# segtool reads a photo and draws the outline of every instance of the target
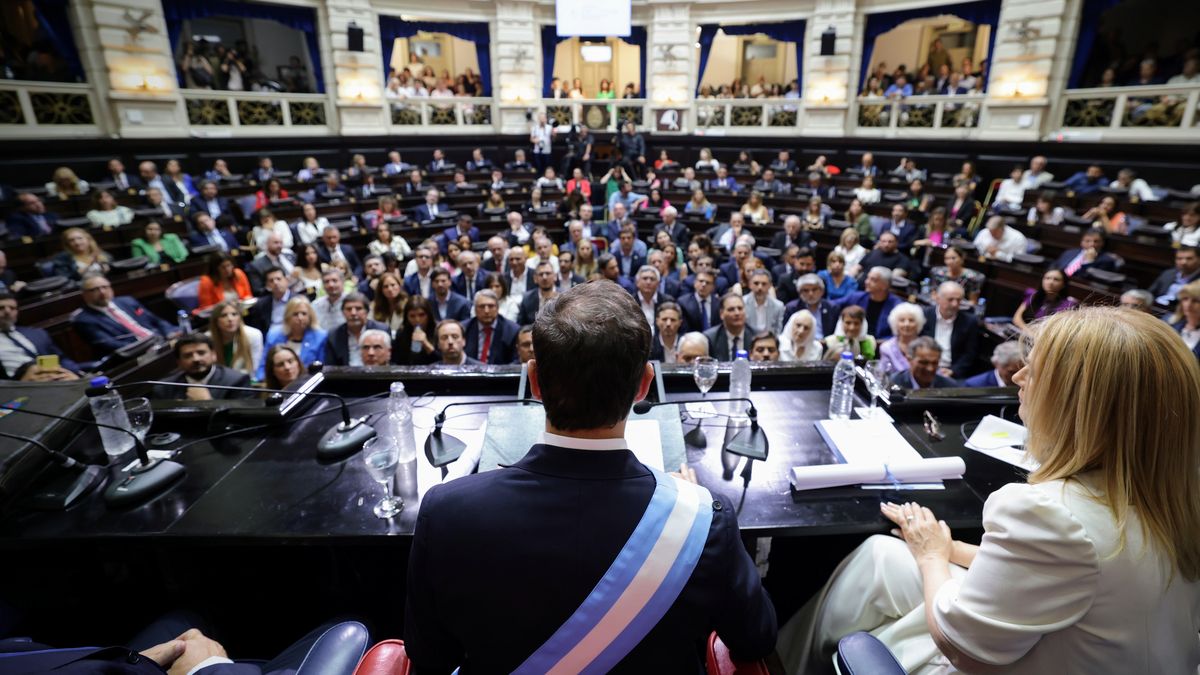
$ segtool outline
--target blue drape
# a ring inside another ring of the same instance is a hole
[[[710,24],[705,25],[701,25],[698,41],[700,48],[697,75],[697,83],[696,90],[699,94],[700,87],[710,54],[713,42],[717,33],[720,29],[720,25]]]
[[[51,43],[77,81],[82,82],[87,80],[75,43],[68,15],[68,0],[35,0],[33,4],[34,11],[42,36]]]
[[[803,69],[802,65],[805,46],[806,21],[801,19],[777,23],[711,26],[701,25],[701,40],[700,69],[698,73],[698,81],[702,79],[712,45],[713,37],[708,38],[707,44],[704,39],[707,30],[711,30],[710,34],[714,37],[718,28],[727,35],[734,36],[756,35],[760,33],[780,42],[795,42],[797,80],[801,93],[803,89]]]
[[[979,25],[987,25],[991,26],[987,55],[991,60],[996,36],[1001,5],[1001,0],[983,0],[958,4],[935,6],[909,10],[868,14],[864,34],[864,48],[859,85],[860,90],[865,86],[867,75],[871,68],[874,45],[876,38],[910,20],[942,15],[952,15]],[[911,63],[909,72],[916,72],[920,66]],[[989,62],[989,76],[991,71]]]
[[[555,25],[542,26],[541,34],[542,40],[543,68],[543,96],[550,97],[550,82],[554,75],[554,65],[556,48],[559,43],[572,38],[557,36],[557,29]],[[643,98],[647,97],[646,65],[647,61],[647,32],[644,26],[631,26],[631,35],[616,38],[630,45],[639,47],[639,95]],[[602,42],[606,40],[606,36],[579,36],[580,41],[589,41]],[[618,93],[623,90],[624,83],[613,83],[613,87]]]
[[[379,17],[385,75],[389,72],[395,39],[412,37],[421,31],[447,34],[457,38],[473,42],[475,46],[481,82],[484,90],[484,95],[491,95],[490,64],[490,29],[488,23],[460,22],[405,21],[396,17],[381,15]]]
[[[303,33],[312,63],[315,86],[318,92],[325,92],[318,39],[318,28],[315,10],[311,8],[222,0],[163,0],[163,8],[168,31],[168,36],[172,49],[178,49],[184,21],[215,16],[226,16],[250,19],[271,20]],[[184,74],[178,71],[177,75],[181,86],[184,82]]]
[[[1083,6],[1073,60],[1068,83],[1068,89],[1084,87],[1088,85],[1083,80],[1096,40],[1102,15],[1106,11],[1119,4],[1122,0],[1085,0]]]

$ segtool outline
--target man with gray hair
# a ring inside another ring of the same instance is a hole
[[[839,316],[842,309],[850,305],[862,306],[866,313],[866,327],[869,333],[879,341],[893,336],[888,320],[888,314],[903,301],[891,293],[892,270],[887,267],[878,266],[870,268],[866,278],[866,290],[848,294],[836,306]]]
[[[359,342],[360,357],[361,365],[366,366],[386,366],[390,364],[391,352],[391,338],[386,330],[376,329],[370,329],[364,331]]]
[[[964,288],[955,281],[946,281],[939,285],[934,294],[936,306],[925,309],[925,322],[922,334],[933,338],[942,349],[939,373],[946,376],[961,379],[967,376],[974,369],[978,351],[978,321],[973,312],[959,311],[964,297]]]
[[[317,246],[319,259],[322,263],[330,264],[337,259],[344,259],[353,275],[360,279],[363,275],[362,263],[354,249],[349,245],[340,243],[340,231],[335,225],[326,225],[322,232],[322,243]]]
[[[342,312],[343,295],[345,287],[343,271],[336,267],[330,266],[322,272],[322,284],[325,294],[313,301],[312,306],[317,319],[322,329],[331,332],[344,323]]]
[[[1010,341],[998,345],[993,352],[991,360],[994,369],[967,379],[962,382],[963,386],[970,387],[1000,387],[1013,386],[1013,376],[1024,364],[1024,355],[1022,345],[1017,341]]]
[[[698,358],[708,356],[709,352],[709,342],[707,337],[701,332],[689,332],[680,337],[679,342],[679,349],[676,357],[678,363],[691,364]]]
[[[503,272],[509,246],[507,241],[503,236],[495,235],[488,239],[487,244],[487,253],[484,258],[480,268],[485,272]]]
[[[482,289],[476,293],[474,300],[474,317],[467,321],[464,326],[465,352],[467,356],[487,364],[507,364],[513,362],[515,355],[515,343],[519,329],[518,325],[499,314],[499,300],[495,292],[489,289]]]
[[[813,339],[819,341],[835,332],[840,313],[840,309],[824,297],[825,287],[823,280],[816,274],[811,272],[801,275],[796,282],[796,287],[799,297],[785,304],[783,316],[783,321],[785,325],[791,315],[801,310],[807,309],[815,318]]]
[[[1141,289],[1132,289],[1123,293],[1120,297],[1120,306],[1123,308],[1136,310],[1145,312],[1149,312],[1154,302],[1154,296],[1148,291]]]
[[[685,250],[691,238],[690,230],[683,223],[678,221],[678,210],[673,206],[668,206],[662,210],[660,215],[662,220],[654,228],[652,235],[657,238],[658,232],[662,231],[666,232],[673,242]]]
[[[329,330],[325,350],[325,364],[333,366],[356,366],[363,365],[361,358],[361,347],[365,334],[372,330],[388,331],[389,325],[369,318],[368,311],[369,303],[364,295],[357,293],[351,293],[344,296],[341,300],[342,323],[337,328]]]
[[[478,255],[472,251],[463,251],[456,257],[460,274],[452,279],[452,290],[465,297],[468,301],[473,302],[475,293],[486,287],[487,274],[481,269]]]
[[[986,220],[986,226],[976,236],[973,243],[980,254],[988,258],[1000,260],[1007,262],[1011,261],[1015,255],[1027,253],[1028,239],[1018,230],[1006,224],[1004,216],[995,215]]]
[[[654,327],[657,305],[671,299],[659,294],[658,289],[660,278],[660,273],[656,268],[650,265],[642,265],[638,270],[635,278],[636,290],[632,294],[639,305],[649,325]]]
[[[926,336],[920,336],[911,341],[908,348],[909,369],[896,374],[892,379],[892,384],[903,389],[919,389],[957,387],[958,383],[954,380],[938,373],[938,365],[940,361],[942,349],[933,338]]]

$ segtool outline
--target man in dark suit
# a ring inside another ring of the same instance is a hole
[[[461,274],[452,279],[452,289],[473,304],[475,294],[486,287],[487,273],[480,268],[479,256],[473,251],[463,251],[459,254],[457,262]]]
[[[684,326],[680,333],[706,331],[719,321],[719,304],[714,294],[715,288],[715,276],[710,270],[700,270],[693,277],[693,289],[689,291],[682,291],[677,300],[683,314],[682,318]]]
[[[440,237],[438,243],[444,255],[447,251],[447,244],[451,241],[457,241],[461,236],[466,235],[472,243],[478,242],[480,238],[480,233],[478,227],[473,226],[473,221],[470,215],[466,214],[460,214],[455,225],[445,229]]]
[[[555,275],[552,264],[548,261],[539,262],[533,273],[536,287],[525,293],[520,304],[517,322],[520,325],[529,325],[533,323],[542,307],[557,295]]]
[[[402,192],[407,196],[415,196],[424,195],[432,186],[423,182],[422,170],[414,168],[408,173],[408,180],[403,183],[402,189],[398,189],[397,192]]]
[[[891,218],[889,222],[884,225],[879,235],[889,231],[897,237],[897,247],[899,251],[906,253],[911,249],[919,234],[919,228],[908,217],[908,209],[903,203],[897,203],[892,206]]]
[[[345,322],[328,333],[325,353],[325,364],[333,366],[359,366],[363,365],[359,342],[365,330],[379,329],[390,333],[388,325],[368,318],[368,301],[361,293],[351,293],[343,299],[341,309]]]
[[[112,181],[114,189],[123,192],[130,190],[141,190],[145,188],[144,184],[138,176],[126,172],[123,163],[118,159],[114,158],[109,160],[107,164],[107,171],[104,181]]]
[[[438,323],[435,330],[438,352],[441,356],[440,364],[453,366],[466,365],[483,365],[480,361],[469,356],[465,352],[465,333],[462,323],[453,319],[448,319]]]
[[[58,381],[79,379],[80,366],[68,357],[58,348],[45,330],[38,328],[16,326],[19,313],[17,298],[7,291],[0,291],[0,379],[31,381]],[[38,365],[37,357],[52,355],[59,357],[59,368],[44,368]]]
[[[763,170],[761,178],[752,185],[752,189],[765,195],[783,194],[790,190],[790,186],[777,179],[773,170],[769,168]]]
[[[637,271],[646,261],[644,254],[639,253],[635,245],[635,228],[629,224],[622,227],[618,239],[618,245],[614,247],[611,252],[617,263],[622,275],[631,279],[636,275]]]
[[[810,274],[815,274],[816,268],[814,249],[802,246],[790,260],[790,269],[784,274],[776,274],[776,299],[787,304],[799,298],[797,283],[801,277]],[[789,254],[785,250],[785,257]]]
[[[878,235],[874,249],[865,256],[860,264],[863,271],[860,275],[874,267],[884,267],[890,270],[901,269],[912,278],[917,278],[920,274],[920,267],[900,249],[898,237],[892,232],[886,229]],[[866,279],[860,278],[860,283]]]
[[[741,542],[734,511],[705,490],[676,478],[657,478],[627,450],[625,420],[634,401],[644,397],[655,376],[647,363],[652,333],[627,293],[610,284],[596,283],[576,287],[550,305],[534,326],[535,357],[528,362],[531,392],[545,403],[545,436],[516,465],[465,477],[428,490],[416,524],[410,563],[404,641],[417,672],[447,672],[465,662],[481,672],[511,672],[537,652],[554,664],[559,658],[545,642],[569,620],[586,622],[582,629],[605,628],[579,611],[581,603],[604,577],[632,578],[647,556],[640,551],[618,559],[618,552],[640,543],[629,538],[652,504],[651,519],[680,499],[695,508],[696,519],[681,519],[705,540],[683,559],[668,555],[655,564],[678,570],[673,584],[644,590],[662,599],[665,611],[627,629],[623,648],[605,648],[611,658],[582,665],[605,671],[649,673],[701,671],[699,644],[715,630],[738,659],[758,659],[772,651],[776,637],[774,609]],[[518,603],[530,611],[511,612]]]
[[[483,271],[488,273],[495,272],[503,273],[505,261],[508,253],[509,246],[507,240],[503,237],[498,235],[494,235],[487,240],[488,255],[484,259],[480,266]]]
[[[451,166],[445,159],[444,152],[440,149],[435,149],[433,152],[432,159],[427,165],[427,171],[430,173],[437,173],[447,171],[449,170]]]
[[[339,182],[339,178],[336,172],[326,174],[324,182],[318,185],[314,189],[314,195],[319,199],[337,199],[346,196],[346,187]]]
[[[428,298],[432,307],[435,322],[452,319],[462,322],[470,318],[471,304],[462,296],[451,289],[450,272],[441,266],[434,268],[430,275],[431,294]]]
[[[255,392],[247,392],[204,388],[190,385],[208,385],[250,387],[249,374],[218,364],[217,357],[211,338],[202,333],[192,333],[180,337],[172,347],[179,372],[163,378],[165,382],[185,383],[188,387],[155,385],[151,398],[160,399],[214,400],[249,398],[255,396]]]
[[[154,217],[172,220],[177,217],[185,217],[187,212],[186,206],[173,200],[160,187],[147,187],[143,196],[143,200],[147,209],[151,209],[156,212]]]
[[[190,248],[195,248],[212,245],[217,246],[224,252],[228,253],[238,250],[237,240],[227,231],[218,229],[215,220],[206,212],[197,212],[192,219],[194,231],[188,235],[188,244]]]
[[[481,148],[474,148],[472,151],[472,158],[467,163],[467,170],[474,172],[482,172],[491,170],[494,166],[493,162],[485,157]]]
[[[84,276],[80,286],[84,306],[73,314],[71,319],[73,327],[84,340],[89,343],[97,356],[105,356],[123,346],[154,336],[173,337],[178,331],[172,324],[155,315],[134,298],[127,296],[115,297],[110,281],[101,274],[89,274]]]
[[[670,236],[671,240],[683,249],[686,249],[691,238],[691,233],[687,226],[677,220],[678,212],[674,206],[669,206],[662,210],[661,216],[662,221],[655,226],[652,234],[657,237],[658,232],[665,231]]]
[[[740,282],[742,264],[753,255],[753,248],[748,241],[739,241],[733,247],[731,258],[725,263],[720,266],[719,271],[720,275],[724,278],[727,283],[727,287],[732,287]]]
[[[921,334],[934,338],[942,349],[939,373],[948,377],[962,379],[975,369],[975,363],[978,353],[978,321],[973,313],[960,311],[960,306],[965,294],[962,286],[952,280],[941,284],[935,291],[936,306],[925,309],[925,324]]]
[[[271,327],[282,325],[285,306],[292,296],[289,287],[288,279],[283,270],[277,267],[270,267],[264,274],[264,293],[258,296],[256,302],[247,312],[246,323],[260,330],[265,336]]]
[[[265,248],[246,266],[246,272],[254,294],[259,295],[265,292],[267,272],[274,268],[280,269],[286,277],[291,277],[291,273],[294,268],[294,254],[292,250],[284,248],[282,240],[278,233],[272,232],[267,235]],[[203,213],[199,218],[207,218]]]
[[[938,372],[942,349],[932,337],[921,336],[914,339],[908,346],[908,357],[910,368],[893,376],[891,381],[893,385],[905,389],[950,388],[959,387],[958,382]]]
[[[475,316],[465,323],[465,352],[468,357],[489,364],[505,364],[512,363],[516,356],[515,347],[519,326],[499,314],[499,300],[494,292],[486,288],[476,293],[474,301]]]
[[[1147,290],[1155,297],[1155,303],[1165,306],[1175,302],[1178,290],[1189,283],[1200,278],[1200,250],[1195,247],[1183,246],[1175,251],[1175,266],[1162,272]]]
[[[1001,387],[1014,386],[1013,377],[1024,365],[1024,356],[1022,347],[1018,341],[1010,341],[998,345],[993,352],[991,359],[993,369],[966,379],[962,382],[962,386],[969,387]]]
[[[866,325],[870,334],[880,341],[893,336],[887,319],[891,311],[902,301],[890,292],[891,280],[891,270],[883,267],[874,267],[869,270],[866,279],[865,290],[852,293],[844,297],[836,306],[837,312],[850,305],[857,305],[865,309],[867,320]]]
[[[449,209],[439,204],[440,194],[437,188],[430,187],[425,193],[425,202],[414,209],[413,216],[417,223],[424,223],[432,221],[436,218],[438,214]]]
[[[577,285],[587,282],[582,276],[574,272],[574,268],[575,252],[568,250],[562,250],[558,256],[559,264],[559,270],[556,280],[556,290],[560,293],[565,292]]]
[[[797,169],[797,165],[794,160],[791,160],[789,151],[778,151],[777,159],[769,165],[771,169],[783,175],[792,175]]]
[[[323,263],[329,264],[336,258],[344,259],[356,278],[361,278],[363,274],[361,259],[350,245],[340,243],[340,232],[335,225],[326,225],[322,232],[322,244],[317,247],[319,260]]]
[[[800,276],[794,285],[798,290],[798,297],[785,305],[783,316],[783,321],[785,325],[792,314],[802,309],[807,309],[815,317],[813,340],[821,340],[827,336],[833,335],[840,317],[840,309],[824,298],[825,288],[823,280],[813,272]]]
[[[1078,248],[1070,249],[1063,252],[1052,266],[1062,270],[1068,278],[1084,272],[1088,269],[1094,269],[1112,272],[1116,272],[1119,266],[1119,262],[1117,258],[1103,251],[1105,243],[1102,230],[1096,229],[1091,229],[1084,232]]]
[[[744,301],[742,297],[732,292],[721,297],[719,304],[719,312],[720,322],[703,332],[709,342],[709,356],[723,362],[735,360],[737,351],[742,350],[748,351],[751,334],[747,329]]]
[[[192,198],[187,211],[187,217],[194,220],[196,213],[207,213],[215,220],[229,212],[228,199],[218,195],[218,186],[216,182],[211,180],[205,180],[201,182],[198,195]]]
[[[681,286],[678,276],[678,271],[673,269],[672,261],[668,261],[666,254],[662,250],[654,249],[648,253],[648,264],[655,268],[659,273],[658,293],[668,298],[677,298],[681,292]]]
[[[428,297],[432,294],[431,275],[433,268],[434,251],[431,244],[429,247],[421,246],[414,251],[414,258],[416,265],[416,271],[405,277],[403,284],[407,295],[420,295]]]
[[[6,223],[10,237],[16,238],[27,237],[36,238],[55,234],[58,219],[57,215],[46,211],[44,203],[38,196],[28,192],[22,192],[17,195],[18,208],[8,215]]]
[[[638,272],[635,279],[636,288],[631,294],[637,302],[649,325],[654,326],[658,306],[664,302],[675,301],[673,297],[662,294],[659,289],[660,274],[657,269],[650,265],[644,265]]]
[[[793,214],[785,218],[783,231],[777,233],[773,236],[770,247],[784,253],[789,247],[794,245],[803,248],[809,248],[812,242],[812,236],[802,228],[800,217]]]

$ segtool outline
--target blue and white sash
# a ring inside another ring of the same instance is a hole
[[[639,523],[610,567],[578,609],[539,649],[514,671],[514,675],[606,673],[628,654],[662,618],[684,588],[703,551],[712,519],[712,498],[707,489],[652,469],[657,484],[649,504]]]

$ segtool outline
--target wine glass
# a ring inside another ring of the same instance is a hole
[[[715,358],[705,356],[696,358],[693,364],[693,375],[695,383],[702,393],[702,397],[706,397],[708,391],[712,388],[716,381],[718,373],[718,363]]]
[[[153,417],[153,411],[148,398],[140,397],[138,398],[131,398],[124,401],[124,408],[129,424],[130,431],[143,443],[152,425]]]
[[[383,487],[384,495],[380,502],[374,506],[373,513],[380,518],[390,518],[400,513],[404,506],[403,500],[393,496],[391,488],[391,482],[395,474],[399,458],[399,448],[391,439],[378,436],[367,441],[363,447],[364,462],[371,477]]]
[[[881,396],[886,391],[890,378],[890,374],[885,364],[879,360],[871,360],[866,363],[866,382],[870,397],[868,418],[875,418],[878,413],[876,398]]]

